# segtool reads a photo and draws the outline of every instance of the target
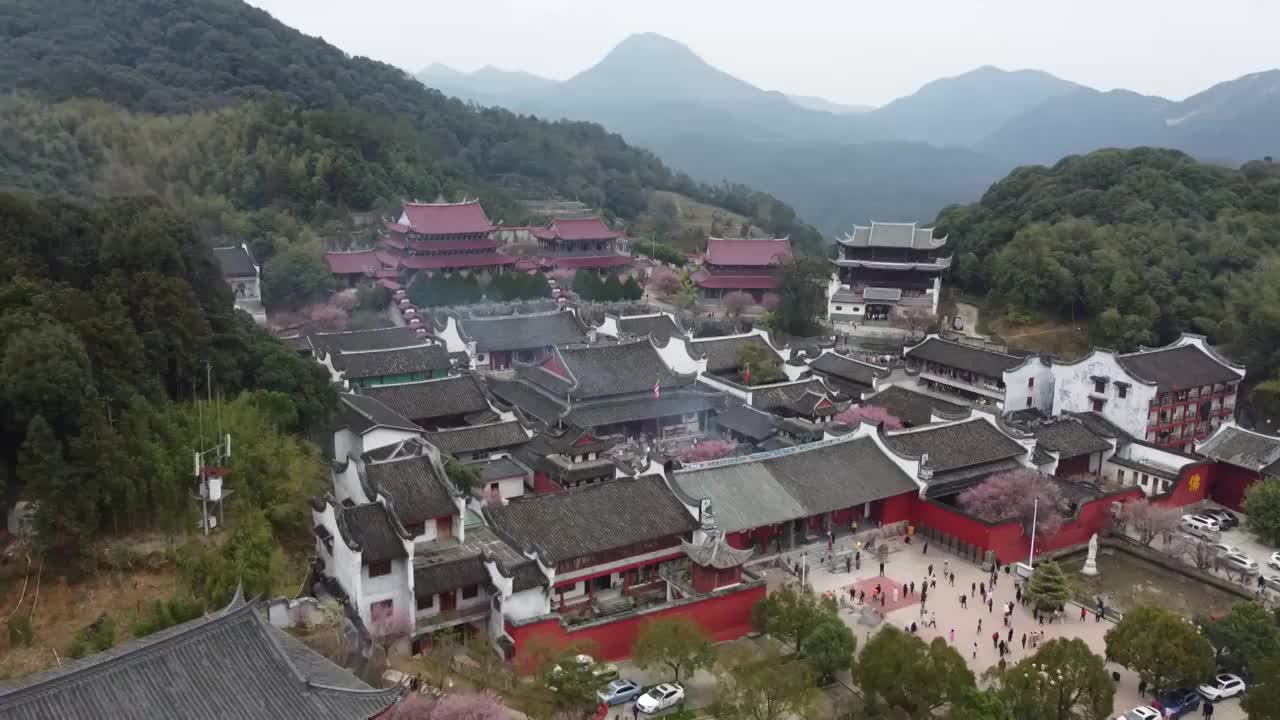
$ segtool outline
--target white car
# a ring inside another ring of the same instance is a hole
[[[1273,590],[1280,591],[1280,575],[1268,575],[1263,578],[1263,585],[1268,588]]]
[[[1215,550],[1217,556],[1221,557],[1229,555],[1243,555],[1239,548],[1223,543],[1215,543],[1210,546]]]
[[[1268,559],[1267,564],[1273,568],[1280,569],[1280,551],[1272,553]]]
[[[1197,688],[1199,693],[1209,701],[1216,701],[1235,696],[1244,692],[1246,688],[1244,681],[1239,677],[1233,674],[1218,674],[1211,683],[1201,685]]]
[[[1139,706],[1117,717],[1116,720],[1158,720],[1162,717],[1161,712],[1150,706]]]
[[[663,683],[651,689],[636,701],[636,707],[640,712],[651,714],[674,706],[682,702],[685,696],[685,691],[683,687],[677,684]]]
[[[1220,563],[1222,567],[1251,575],[1257,574],[1260,570],[1258,563],[1245,556],[1237,554],[1230,554],[1220,558]]]

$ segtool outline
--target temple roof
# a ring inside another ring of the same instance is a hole
[[[334,358],[335,368],[343,372],[343,377],[347,380],[442,370],[448,370],[453,366],[445,346],[432,344],[408,348],[337,354]]]
[[[926,425],[932,422],[932,416],[936,411],[946,415],[956,415],[966,411],[966,407],[939,399],[931,395],[915,391],[904,386],[892,385],[872,395],[865,396],[860,405],[881,407],[908,426]]]
[[[851,247],[909,248],[915,250],[931,250],[939,248],[946,244],[947,237],[933,238],[934,228],[917,228],[916,223],[882,223],[874,222],[869,226],[854,226],[853,232],[838,240],[841,244]]]
[[[255,260],[244,245],[237,246],[215,247],[213,253],[220,266],[223,277],[256,277],[258,270]]]
[[[871,389],[876,379],[889,376],[889,368],[876,365],[838,354],[833,351],[827,350],[808,362],[809,367],[817,372]]]
[[[766,290],[774,288],[776,284],[772,272],[763,271],[759,274],[738,274],[712,273],[705,270],[698,270],[690,275],[690,280],[700,287],[710,289],[721,289]]]
[[[361,552],[361,563],[366,564],[408,558],[403,541],[410,539],[402,536],[388,508],[378,501],[349,507],[335,504],[335,517],[339,531],[344,541],[354,551]]]
[[[734,532],[856,506],[918,490],[914,480],[869,437],[848,437],[814,443],[786,450],[694,465],[674,472],[673,482],[685,496],[695,500],[710,499],[720,527],[724,532]]]
[[[364,273],[375,271],[383,267],[383,263],[377,251],[370,249],[358,251],[329,251],[324,254],[324,260],[332,273],[342,275]]]
[[[1265,472],[1271,475],[1280,475],[1280,437],[1272,436],[1241,428],[1233,423],[1227,423],[1218,428],[1210,437],[1196,446],[1197,453],[1211,459],[1251,470]]]
[[[923,342],[906,350],[904,354],[910,359],[927,361],[972,372],[986,377],[1002,378],[1003,373],[1026,362],[1026,355],[1014,355],[943,339],[935,335],[930,335]]]
[[[647,338],[614,343],[593,345],[575,345],[556,348],[554,352],[569,384],[571,394],[576,398],[588,398],[652,391],[656,381],[662,388],[690,385],[696,379],[691,375],[680,375],[670,369]],[[550,367],[556,364],[549,361],[543,366]]]
[[[751,267],[765,267],[776,266],[792,256],[789,238],[771,239],[749,239],[709,238],[707,251],[705,255],[705,262],[712,265]]]
[[[1243,371],[1234,369],[1193,344],[1143,350],[1138,352],[1117,355],[1116,359],[1119,364],[1139,379],[1154,383],[1164,390],[1191,388],[1207,385],[1237,382],[1243,377]]]
[[[778,418],[771,414],[740,403],[734,403],[714,416],[714,422],[721,427],[749,438],[756,442],[761,442],[773,435],[775,431]]]
[[[480,204],[478,200],[458,203],[403,203],[402,221],[406,221],[410,230],[423,235],[459,235],[491,232],[493,226]]]
[[[361,388],[361,394],[375,399],[405,417],[418,420],[477,413],[492,409],[479,380],[473,375],[465,374],[459,376],[409,383],[375,386]]]
[[[701,543],[692,543],[681,540],[682,548],[691,561],[700,566],[718,569],[726,569],[741,566],[755,553],[752,548],[738,549],[731,547],[722,536],[717,536]]]
[[[484,512],[494,530],[518,549],[535,549],[542,554],[547,562],[554,563],[625,548],[654,540],[686,535],[698,526],[685,507],[670,491],[662,477],[651,475],[637,478],[625,478],[558,492],[516,498],[503,507],[485,507]]]
[[[618,317],[617,324],[619,331],[634,337],[646,337],[651,335],[658,343],[665,343],[673,336],[683,335],[683,331],[678,326],[670,314],[663,313],[651,315],[631,316]]]
[[[344,427],[359,435],[379,427],[403,430],[416,433],[422,430],[416,424],[375,399],[356,394],[340,393],[337,416],[337,428]]]
[[[579,343],[585,340],[585,330],[573,311],[557,310],[549,312],[521,315],[465,318],[459,320],[460,333],[464,339],[475,341],[478,352],[523,350],[564,344]]]
[[[426,439],[443,452],[454,455],[459,454],[508,448],[529,441],[529,436],[519,421],[508,421],[434,431],[425,434]]]
[[[403,348],[427,345],[426,341],[418,337],[412,328],[405,326],[387,328],[329,333],[312,333],[307,336],[314,351],[321,354],[336,353],[346,353]]]
[[[239,601],[222,610],[78,660],[66,662],[60,669],[26,677],[0,688],[0,716],[10,720],[73,720],[115,717],[136,720],[169,720],[175,716],[195,720],[255,720],[266,717],[284,720],[365,720],[388,708],[400,694],[400,688],[374,690],[288,634],[271,626],[259,614],[255,604]]]
[[[785,409],[800,415],[832,415],[838,411],[836,405],[840,398],[832,396],[822,381],[817,378],[795,382],[785,382],[773,385],[759,386],[752,389],[750,403],[753,408],[767,411]]]
[[[368,456],[364,468],[366,481],[372,491],[389,497],[396,517],[406,526],[457,513],[451,486],[443,467],[422,445],[423,441],[415,439],[412,443],[401,443],[396,457],[373,460]]]
[[[906,456],[918,458],[928,454],[928,465],[936,474],[1018,458],[1028,454],[1028,449],[984,419],[980,418],[901,431],[888,434],[886,440],[890,447]]]
[[[594,240],[606,240],[620,238],[621,234],[611,229],[599,217],[588,217],[584,218],[559,218],[552,220],[546,229],[538,228],[533,229],[535,236],[546,239],[555,238],[571,241]]]
[[[567,420],[581,427],[597,427],[632,421],[688,414],[723,407],[723,395],[694,389],[677,389],[662,392],[660,397],[654,398],[651,392],[639,393],[632,396],[592,400],[575,403],[568,409]]]
[[[1111,443],[1095,434],[1080,420],[1069,417],[1020,424],[1018,428],[1028,432],[1037,438],[1037,448],[1058,453],[1060,459],[1067,459],[1112,449]]]

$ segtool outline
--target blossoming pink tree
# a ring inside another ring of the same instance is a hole
[[[720,440],[705,440],[695,445],[684,448],[677,454],[677,458],[683,463],[687,464],[711,461],[729,456],[737,450],[737,444],[732,442]]]
[[[981,483],[962,492],[957,499],[958,505],[967,513],[987,522],[997,522],[1017,520],[1023,525],[1024,531],[1030,531],[1034,514],[1036,536],[1047,537],[1059,532],[1064,522],[1060,509],[1061,497],[1055,485],[1048,478],[1033,470],[1027,469],[1017,469],[993,475]]]
[[[489,692],[459,693],[446,695],[435,703],[430,715],[431,720],[506,720],[516,714],[506,708],[496,694]]]
[[[835,416],[835,420],[855,427],[864,420],[871,423],[882,423],[886,430],[894,430],[903,428],[904,424],[901,420],[882,407],[873,405],[866,405],[862,406],[852,406]]]
[[[649,287],[656,293],[663,296],[670,296],[675,294],[681,289],[682,285],[680,278],[673,270],[664,266],[655,268],[650,278]]]

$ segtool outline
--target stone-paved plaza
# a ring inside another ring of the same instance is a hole
[[[926,554],[918,538],[912,544],[893,542],[881,577],[878,560],[863,553],[861,568],[848,573],[843,558],[832,564],[822,560],[828,555],[825,543],[790,553],[788,558],[797,563],[804,554],[806,582],[820,593],[830,592],[842,599],[842,615],[854,632],[860,649],[877,629],[859,621],[860,608],[856,601],[850,606],[849,587],[866,593],[867,603],[871,602],[872,590],[878,583],[886,593],[885,621],[905,630],[915,621],[918,635],[928,642],[937,637],[950,640],[954,630],[954,644],[981,681],[981,674],[999,662],[998,650],[993,646],[992,633],[997,632],[1006,640],[1012,627],[1013,634],[1006,660],[1010,665],[1034,653],[1030,636],[1041,631],[1045,641],[1060,637],[1082,638],[1098,655],[1105,656],[1104,634],[1113,623],[1095,618],[1091,607],[1081,622],[1079,605],[1069,604],[1062,620],[1037,625],[1030,607],[1015,602],[1019,577],[1001,570],[994,590],[990,590],[992,609],[971,594],[973,585],[989,582],[989,573],[979,566],[931,546]],[[1121,673],[1113,708],[1115,717],[1149,701],[1138,696],[1136,674],[1110,662],[1107,670]],[[1215,709],[1216,720],[1242,720],[1246,717],[1238,698],[1222,701]],[[1014,601],[1010,626],[1004,626],[1001,606]],[[919,590],[926,580],[931,584],[922,615]],[[956,576],[954,588],[943,575],[944,567]],[[915,582],[916,593],[908,597],[901,588]],[[769,573],[779,580],[786,575],[782,570]],[[960,595],[967,596],[967,608],[961,608]],[[1068,573],[1077,573],[1080,567],[1067,566]],[[1024,633],[1029,637],[1024,651],[1021,640]],[[849,549],[837,544],[836,553]],[[929,578],[929,566],[933,566],[934,578]]]

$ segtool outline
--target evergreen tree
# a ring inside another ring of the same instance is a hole
[[[1026,591],[1038,610],[1042,612],[1052,612],[1065,605],[1071,596],[1071,588],[1069,579],[1059,564],[1052,561],[1045,561],[1036,566],[1028,583]]]
[[[600,288],[600,294],[597,299],[604,302],[614,302],[622,300],[624,296],[622,286],[616,274],[610,273],[603,283]]]
[[[623,286],[623,299],[630,301],[639,301],[643,296],[643,290],[634,276],[629,276]]]
[[[84,548],[95,529],[93,485],[83,485],[74,477],[66,462],[62,445],[43,416],[37,415],[29,424],[26,438],[19,457],[18,476],[25,486],[29,497],[36,502],[35,519],[35,531],[37,543],[45,554],[66,559],[74,558]]]
[[[826,286],[831,270],[829,261],[819,258],[796,258],[781,267],[777,272],[775,291],[779,300],[774,312],[780,329],[792,335],[807,336],[816,333],[819,328],[817,318],[825,317]]]

